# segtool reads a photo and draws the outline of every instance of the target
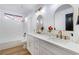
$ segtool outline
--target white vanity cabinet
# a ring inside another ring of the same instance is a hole
[[[36,55],[40,54],[39,53],[39,39],[38,41],[35,37],[28,35],[27,36],[27,48],[31,54]]]
[[[52,54],[51,51],[49,51],[45,48],[41,42],[41,40],[37,38],[30,35],[27,35],[27,48],[32,55],[45,55]]]
[[[72,51],[59,46],[44,40],[35,36],[29,35],[27,35],[27,48],[32,55],[73,55],[78,54]],[[50,40],[50,39],[49,38],[49,40]]]
[[[61,47],[54,44],[52,44],[43,40],[38,41],[40,42],[40,46],[43,47],[43,48],[46,53],[45,55],[49,54],[50,55],[71,55],[78,54],[74,52],[67,49]],[[42,53],[41,52],[41,54],[42,54]]]

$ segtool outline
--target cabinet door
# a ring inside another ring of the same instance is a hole
[[[28,35],[27,38],[27,48],[32,55],[39,55],[39,39],[30,35]]]
[[[34,39],[31,35],[30,37],[30,41],[29,39],[30,43],[30,50],[31,54],[32,54],[36,53],[34,51]]]
[[[27,45],[26,47],[29,51],[30,49],[30,44],[29,39],[29,35],[27,35]]]
[[[50,53],[52,52],[48,50],[42,46],[40,46],[39,55],[55,55],[54,53]]]
[[[32,36],[28,35],[27,38],[27,48],[31,54],[34,54],[34,38]]]
[[[38,38],[34,38],[34,53],[35,51],[34,55],[39,55],[39,49],[40,51],[39,46],[39,39]]]
[[[46,43],[48,43],[42,40],[39,40],[39,44],[40,42],[39,47],[39,54],[42,55],[56,55],[54,53],[50,51],[50,49]]]

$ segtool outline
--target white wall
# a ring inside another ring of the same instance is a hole
[[[54,19],[55,21],[54,17],[54,13],[56,9],[61,6],[62,5],[54,5],[56,6],[51,6],[51,9],[50,6],[48,6],[45,8],[45,12],[42,12],[41,15],[43,15],[44,19],[43,17],[44,23],[44,27],[47,31],[47,27],[51,24],[52,25],[54,25]],[[73,16],[74,21],[73,19],[74,25],[74,29],[73,34],[74,32],[74,38],[73,39],[74,41],[78,40],[79,42],[79,33],[78,35],[79,31],[79,25],[76,25],[77,20],[78,12],[79,5],[74,4],[70,5],[74,8],[74,16],[73,14],[74,18]],[[28,23],[28,31],[31,32],[31,30],[34,31],[36,25],[35,25],[37,17],[35,14],[33,14],[29,16]],[[62,13],[61,12],[59,14],[60,16],[64,16],[60,14]],[[66,10],[67,13],[71,11],[69,9],[68,12]],[[61,28],[64,29],[66,27]],[[64,14],[63,12],[65,11],[63,11],[62,14]],[[65,18],[62,19],[64,23],[64,21],[63,19]],[[60,17],[59,19],[61,19]],[[64,25],[64,24],[63,23],[63,25]],[[57,7],[57,6],[58,6],[58,7]]]
[[[33,31],[33,33],[36,28],[36,23],[38,15],[42,15],[43,17],[42,21],[43,19],[44,31],[47,31],[49,25],[55,26],[54,25],[54,19],[52,13],[53,15],[53,13],[50,8],[50,6],[46,6],[42,11],[35,13],[32,15],[30,15],[28,20],[29,24],[28,25],[29,29],[28,29],[30,32]]]
[[[0,12],[0,43],[2,43],[12,41],[22,40],[23,38],[23,23],[22,22],[18,22],[11,19],[5,19],[4,14],[3,12]]]
[[[44,14],[43,12],[44,20],[44,25],[46,32],[48,30],[48,26],[52,25],[53,26],[54,26],[54,22],[53,11],[51,11],[50,6],[47,6],[45,12]]]
[[[57,9],[57,12],[55,14],[55,24],[56,30],[65,30],[65,15],[69,13],[73,13],[74,8],[73,10],[73,8],[69,8],[67,9],[62,10],[58,11]]]

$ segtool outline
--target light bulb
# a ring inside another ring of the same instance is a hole
[[[25,22],[29,21],[28,20],[27,16],[25,19]]]

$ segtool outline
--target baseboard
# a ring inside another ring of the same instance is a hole
[[[1,50],[13,47],[20,45],[26,44],[25,43],[25,42],[21,40],[17,40],[15,41],[10,41],[5,43],[1,43],[0,46],[0,50]]]

